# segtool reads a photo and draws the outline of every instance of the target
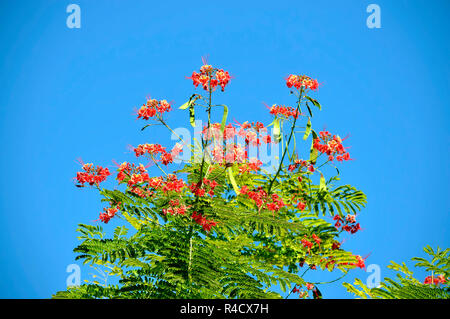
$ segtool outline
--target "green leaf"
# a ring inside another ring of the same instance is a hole
[[[322,295],[321,291],[319,290],[317,286],[315,286],[315,291],[313,291],[313,295],[314,299],[321,299],[323,298]]]
[[[315,131],[313,130],[311,130],[312,135],[313,135],[310,152],[310,159],[309,159],[312,164],[315,164],[318,156],[318,152],[314,147],[314,140],[318,137]]]
[[[221,105],[225,108],[224,109],[221,125],[221,129],[222,135],[225,129],[226,123],[228,112],[228,107],[225,105]]]
[[[304,140],[306,140],[310,134],[311,132],[311,121],[309,117],[308,120],[305,131],[305,133],[303,137]]]
[[[307,101],[306,104],[306,105],[309,113],[312,118],[313,116],[313,114],[309,105]]]
[[[192,127],[195,127],[195,114],[194,103],[192,103],[189,107],[189,109],[190,123]]]
[[[274,139],[278,142],[282,141],[281,140],[281,119],[277,118],[276,118],[273,123],[274,127],[273,131],[274,137]]]
[[[194,104],[197,98],[193,98],[196,97],[196,94],[193,94],[186,103],[185,103],[178,108],[182,110],[189,108],[187,107],[189,107],[193,104]]]
[[[189,100],[178,108],[183,110],[189,108],[190,123],[192,127],[195,127],[195,111],[194,109],[195,101],[200,98],[199,97],[197,94],[193,94],[189,99]]]
[[[233,174],[232,167],[228,167],[227,170],[230,181],[237,196],[240,192],[239,187],[238,187]]]
[[[326,181],[324,176],[321,172],[320,175],[321,173],[319,188],[319,192],[326,192],[327,190]]]
[[[183,110],[187,109],[190,105],[190,100],[187,102],[186,102],[179,107],[179,109]]]
[[[306,96],[307,99],[312,102],[315,106],[319,108],[319,110],[321,110],[321,106],[319,102],[316,100],[308,96]]]

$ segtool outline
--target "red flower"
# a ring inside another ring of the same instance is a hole
[[[240,194],[244,194],[244,195],[248,193],[248,188],[245,184],[244,186],[242,186],[240,190]]]
[[[214,180],[208,180],[205,177],[201,183],[192,183],[189,187],[192,193],[197,196],[200,197],[204,196],[207,192],[211,197],[214,196],[214,190],[218,185],[218,183]]]
[[[144,118],[142,119],[147,120],[152,117],[153,117],[158,113],[161,115],[166,112],[169,112],[171,109],[171,105],[165,100],[157,101],[159,100],[153,99],[148,99],[146,103],[142,105],[140,109],[138,111],[138,118]]]
[[[252,158],[249,163],[245,163],[240,166],[239,168],[239,172],[242,174],[248,172],[255,171],[255,172],[259,171],[263,163],[259,160],[255,158]]]
[[[169,203],[169,207],[162,210],[164,215],[168,215],[166,214],[169,213],[172,215],[185,215],[186,212],[188,208],[192,207],[181,204],[180,203],[178,199],[174,199],[176,200],[171,200]]]
[[[302,89],[307,89],[316,90],[319,86],[319,84],[317,80],[304,75],[295,75],[291,74],[286,80],[286,85],[290,88],[294,87],[297,89],[304,88]]]
[[[203,89],[207,91],[213,90],[220,85],[222,92],[228,84],[231,78],[228,71],[224,71],[223,69],[216,69],[211,66],[205,63],[200,69],[200,74],[194,71],[191,76],[186,78],[193,80],[193,84],[196,88],[200,85],[202,85]]]
[[[151,117],[152,117],[156,115],[156,111],[154,108],[150,108],[145,105],[144,105],[139,109],[138,114],[138,118],[142,118],[141,117],[145,120],[147,120]]]
[[[356,258],[357,258],[357,262],[353,264],[362,269],[365,268],[365,261],[361,256],[357,255]]]
[[[186,185],[182,179],[178,179],[175,175],[172,174],[168,176],[166,180],[162,186],[162,190],[166,193],[170,191],[173,191],[177,193],[180,193],[181,191]]]
[[[282,198],[276,194],[272,194],[270,197],[265,190],[261,187],[256,188],[249,192],[247,186],[243,186],[240,192],[242,194],[244,194],[254,201],[259,210],[265,208],[273,212],[273,213],[277,212],[282,208],[286,206]]]
[[[205,217],[195,211],[194,211],[192,215],[192,219],[198,224],[201,225],[204,230],[208,232],[210,231],[212,227],[216,226],[217,224],[215,221],[206,219]]]
[[[141,144],[137,147],[134,150],[136,157],[142,156],[146,154],[151,154],[154,161],[153,156],[160,154],[160,160],[162,164],[167,165],[173,163],[174,157],[178,155],[182,150],[181,144],[177,143],[174,148],[170,153],[166,152],[165,148],[158,144]]]
[[[161,154],[161,163],[165,165],[171,164],[173,161],[173,157],[171,153],[165,153]]]
[[[275,116],[282,115],[287,118],[291,117],[296,118],[298,117],[300,113],[294,108],[293,107],[285,106],[279,106],[274,104],[273,106],[269,108],[270,110],[270,114],[275,115]]]
[[[349,153],[347,152],[342,144],[342,141],[340,137],[336,135],[332,136],[329,132],[325,131],[319,132],[319,137],[316,138],[313,143],[313,147],[320,152],[328,155],[328,160],[330,161],[336,160],[341,162],[345,160],[351,160]]]
[[[332,246],[332,250],[336,250],[340,248],[341,244],[342,243],[337,242],[333,242]]]
[[[344,230],[352,234],[356,233],[357,231],[361,230],[360,224],[356,222],[356,215],[347,214],[344,221],[339,215],[335,215],[332,219],[336,221],[335,226],[338,230],[342,225],[342,230]]]
[[[313,240],[319,245],[320,248],[320,244],[322,240],[316,235],[314,233],[312,236]]]
[[[305,209],[306,205],[306,204],[300,201],[297,205],[297,208],[301,211],[303,211]]]
[[[100,220],[106,224],[108,223],[111,218],[113,218],[119,209],[119,205],[115,206],[117,207],[104,208],[104,212],[100,214],[99,219]]]
[[[308,164],[308,162],[304,160],[298,159],[297,158],[294,162],[294,164],[290,164],[288,168],[289,171],[294,171],[298,168],[300,167],[301,168],[306,167]],[[300,183],[302,179],[301,176],[298,179]]]
[[[218,80],[218,84],[221,86],[222,90],[223,92],[225,88],[225,87],[228,83],[229,82],[231,77],[230,76],[228,72],[229,71],[224,71],[220,69],[221,70],[217,70],[216,75],[216,79]]]
[[[87,183],[92,186],[92,185],[96,184],[97,185],[106,180],[106,179],[110,174],[109,169],[98,166],[94,169],[93,164],[89,163],[90,164],[83,164],[82,168],[85,172],[77,172],[75,179],[76,177],[76,179],[79,183],[78,187],[84,187],[84,184]]]
[[[176,143],[176,144],[173,148],[170,154],[171,154],[173,158],[174,158],[179,155],[179,154],[183,152],[183,145],[179,143]]]
[[[313,247],[313,243],[308,240],[307,239],[305,234],[305,238],[301,239],[301,241],[302,245],[306,248],[308,248],[308,254],[310,253],[310,249]]]
[[[427,276],[424,281],[424,284],[432,284],[437,285],[441,283],[446,283],[447,281],[447,280],[444,275],[439,275],[437,276]]]
[[[345,219],[347,219],[345,220],[349,223],[355,223],[356,221],[355,215],[348,214]]]

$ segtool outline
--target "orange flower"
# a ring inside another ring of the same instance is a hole
[[[294,87],[297,89],[304,88],[302,89],[307,89],[316,90],[319,86],[319,84],[317,80],[309,77],[305,75],[295,75],[291,74],[286,80],[286,85],[290,88]]]

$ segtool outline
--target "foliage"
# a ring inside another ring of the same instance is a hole
[[[137,157],[148,159],[163,175],[150,178],[146,166],[124,162],[118,167],[116,179],[119,185],[112,190],[99,186],[111,174],[108,169],[83,163],[83,171],[77,174],[78,186],[96,189],[108,205],[100,215],[100,221],[107,223],[113,218],[122,220],[124,224],[116,227],[112,237],[108,238],[100,226],[79,224],[80,243],[75,249],[76,259],[101,270],[103,281],[97,280],[56,293],[55,298],[282,298],[275,286],[288,295],[295,292],[305,299],[312,290],[312,297],[321,298],[321,293],[314,284],[306,282],[300,271],[319,269],[346,273],[355,267],[364,267],[364,259],[342,248],[339,239],[343,231],[355,233],[355,214],[367,203],[364,193],[349,185],[336,185],[340,178],[335,161],[343,162],[351,159],[340,137],[326,132],[316,133],[312,127],[312,107],[322,108],[319,102],[308,95],[318,88],[318,81],[305,76],[291,75],[286,82],[296,100],[296,107],[274,105],[268,108],[275,119],[266,127],[261,122],[228,123],[228,106],[212,103],[213,93],[219,87],[223,92],[231,78],[227,72],[204,63],[201,69],[190,77],[195,87],[200,86],[201,93],[195,93],[179,109],[186,110],[191,126],[196,127],[200,108],[205,111],[206,122],[200,138],[191,142],[181,138],[168,125],[164,114],[171,111],[171,105],[165,100],[150,99],[138,110],[138,117],[165,127],[180,140],[171,151],[157,144],[143,144],[133,149]],[[247,156],[252,146],[259,151],[268,144],[281,147],[281,158],[271,167],[264,169],[262,160]],[[301,133],[301,141],[311,139],[307,160],[300,159],[296,150],[296,134]],[[165,172],[182,154],[183,166],[171,173]],[[212,123],[211,118],[215,110],[219,110],[223,120],[217,123]],[[330,167],[337,173],[326,180],[324,167]],[[333,225],[333,218],[339,222],[345,220],[347,229]],[[108,277],[116,277],[117,284],[108,283]],[[142,129],[148,131],[153,124],[147,124]],[[308,115],[302,114],[302,107],[306,107]],[[297,126],[304,119],[305,127]],[[272,127],[272,134],[268,134],[268,127]],[[240,137],[243,143],[235,142]]]
[[[441,250],[438,246],[435,252],[430,246],[426,246],[424,250],[431,260],[423,258],[417,257],[411,259],[416,262],[415,266],[431,272],[431,276],[425,277],[424,283],[413,277],[413,272],[409,270],[405,263],[399,264],[392,261],[388,268],[397,271],[396,280],[386,278],[381,282],[379,287],[369,288],[358,279],[355,280],[354,285],[347,283],[343,284],[347,289],[350,292],[361,298],[386,299],[450,299],[450,289],[448,279],[450,276],[450,249]]]

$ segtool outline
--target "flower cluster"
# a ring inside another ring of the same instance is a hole
[[[165,148],[166,147],[163,147],[159,144],[139,144],[134,150],[136,157],[142,156],[143,155],[147,153],[148,154],[153,155],[162,154],[166,153]]]
[[[300,159],[296,159],[294,162],[294,164],[290,164],[288,167],[288,171],[292,172],[299,168],[301,168],[300,169],[304,167],[310,166],[312,166],[307,164],[309,164],[308,161],[307,161]]]
[[[98,166],[95,169],[92,163],[87,163],[89,164],[83,164],[81,168],[85,171],[83,172],[77,172],[76,179],[77,180],[79,184],[76,186],[80,187],[84,187],[84,184],[87,183],[92,186],[92,185],[96,184],[97,185],[102,182],[106,180],[106,179],[110,174],[109,169]]]
[[[213,158],[215,162],[220,163],[226,162],[227,163],[244,163],[248,157],[248,154],[246,148],[240,144],[234,143],[230,143],[225,146],[221,145],[216,145],[212,151]]]
[[[308,291],[305,291],[300,289],[295,286],[292,291],[292,293],[297,293],[299,294],[299,298],[306,298],[308,295]],[[314,284],[310,283],[306,283],[305,286],[307,289],[308,290],[313,290],[314,293],[315,288]]]
[[[365,260],[359,255],[354,256],[356,257],[357,261],[354,263],[349,263],[349,265],[355,266],[360,268],[363,269],[365,268]]]
[[[315,298],[318,297],[318,293],[317,289],[313,283],[305,283],[305,287],[307,288],[307,291],[299,289],[299,287],[295,286],[292,291],[292,293],[297,293],[299,294],[299,298],[305,298],[309,296],[308,291],[313,291],[312,292]]]
[[[308,254],[310,254],[311,250],[312,249],[314,245],[313,241],[317,244],[320,249],[320,244],[322,241],[317,235],[313,234],[310,240],[305,234],[304,238],[301,239],[302,246],[308,249]]]
[[[242,174],[253,171],[255,172],[259,171],[263,163],[261,161],[256,158],[251,158],[249,162],[245,163],[244,163],[240,166],[239,167],[239,173]]]
[[[186,185],[182,179],[178,179],[175,175],[171,174],[165,178],[159,177],[155,177],[147,179],[143,178],[142,182],[147,183],[136,187],[132,187],[131,191],[141,197],[153,196],[154,191],[161,191],[165,194],[171,192],[180,193]]]
[[[104,208],[104,212],[102,213],[100,213],[99,220],[100,220],[106,224],[110,221],[110,219],[114,217],[117,212],[119,211],[120,207],[118,204],[116,207]]]
[[[168,213],[172,215],[185,215],[186,211],[192,206],[187,206],[183,204],[180,204],[179,198],[174,200],[171,200],[169,203],[169,207],[162,210],[164,215],[167,215]]]
[[[273,213],[277,212],[286,205],[281,197],[274,193],[275,194],[268,195],[266,191],[261,187],[259,187],[251,191],[249,191],[247,186],[244,185],[240,190],[240,194],[245,195],[249,198],[253,200],[258,208],[258,212],[259,211],[264,208],[273,212]]]
[[[306,204],[302,201],[298,201],[297,205],[296,203],[296,208],[300,210],[301,211],[302,211],[306,208]]]
[[[171,105],[165,100],[161,100],[159,101],[155,99],[148,99],[146,103],[141,106],[141,107],[138,111],[138,118],[144,118],[142,119],[147,120],[152,117],[153,117],[158,113],[161,115],[166,112],[169,112],[171,109]]]
[[[145,183],[149,183],[151,179],[145,167],[141,163],[137,166],[134,164],[129,164],[128,162],[124,162],[119,166],[117,175],[116,179],[120,182],[118,183],[126,182],[127,186],[131,192],[143,198],[154,195],[148,186],[144,185]]]
[[[365,268],[365,259],[367,259],[367,257],[364,258],[359,255],[354,255],[352,256],[356,258],[356,262],[342,262],[337,264],[340,265],[344,265],[357,267],[363,269]]]
[[[443,284],[447,282],[447,280],[444,275],[439,275],[437,276],[427,276],[424,281],[424,284],[432,284],[437,285],[441,283]]]
[[[132,174],[129,179],[127,185],[130,187],[132,187],[138,184],[139,184],[151,181],[150,180],[150,178],[147,172],[141,172],[143,173]]]
[[[337,161],[350,160],[350,156],[348,152],[347,152],[342,144],[342,141],[340,137],[336,135],[331,135],[328,131],[323,131],[319,133],[319,137],[315,138],[313,146],[320,152],[328,155],[328,161],[333,161],[335,157]]]
[[[292,293],[298,293],[299,295],[299,299],[304,298],[308,296],[308,292],[307,291],[301,290],[295,286],[292,291]]]
[[[174,158],[179,155],[182,151],[182,145],[178,143],[174,147],[171,152],[167,152],[166,149],[159,144],[143,144],[137,145],[139,146],[133,149],[137,158],[146,154],[151,155],[152,159],[156,161],[156,159],[152,156],[160,155],[160,160],[162,164],[167,165],[173,163]]]
[[[332,248],[330,249],[335,250],[340,249],[341,243],[337,241],[336,241],[332,243]]]
[[[253,122],[249,123],[247,121],[241,124],[237,122],[239,129],[237,135],[244,139],[246,145],[258,146],[262,144],[262,143],[269,144],[273,141],[268,133],[267,128],[262,123],[258,122]]]
[[[275,116],[282,115],[287,118],[292,117],[297,119],[300,114],[298,110],[292,107],[286,106],[280,106],[275,104],[271,107],[270,108],[270,114],[275,115]]]
[[[186,186],[183,180],[179,179],[173,174],[168,175],[165,179],[161,177],[150,177],[146,169],[142,164],[137,165],[124,162],[119,167],[116,179],[121,183],[126,183],[131,192],[143,198],[149,197],[153,195],[155,191],[159,190],[165,193],[172,191],[179,193]]]
[[[201,197],[205,195],[205,193],[208,193],[211,197],[214,196],[214,191],[215,187],[219,184],[214,180],[209,180],[205,178],[204,177],[202,183],[192,183],[189,187],[189,188],[193,194],[199,197]]]
[[[218,86],[220,86],[223,92],[225,88],[229,82],[231,78],[228,71],[224,71],[223,69],[218,69],[214,68],[210,65],[204,64],[200,69],[200,74],[194,71],[188,79],[192,79],[194,87],[202,86],[204,90],[209,91],[211,87],[212,92]]]
[[[217,225],[217,222],[213,221],[214,220],[209,220],[200,214],[195,211],[194,211],[192,215],[192,219],[198,224],[201,225],[204,230],[208,232],[212,229],[211,228]]]
[[[308,254],[309,254],[312,247],[313,247],[313,243],[307,239],[306,234],[304,239],[303,237],[301,240],[301,242],[303,246],[304,247],[308,249]]]
[[[356,216],[354,215],[349,214],[345,217],[345,221],[340,215],[335,215],[332,219],[336,221],[335,226],[338,230],[341,226],[343,231],[344,230],[352,234],[356,233],[357,231],[361,229],[360,224],[356,222]]]
[[[127,162],[123,162],[123,163],[119,165],[118,171],[116,179],[121,183],[122,182],[128,177],[129,179],[127,180],[128,186],[132,186],[138,183],[140,183],[144,181],[148,181],[149,179],[146,168],[141,164],[140,163],[137,167],[135,164],[131,164]]]
[[[231,123],[224,127],[223,133],[221,127],[221,123],[212,123],[209,127],[205,125],[201,133],[204,140],[209,140],[214,139],[220,141],[226,141],[230,140],[234,141],[235,137],[240,137],[245,143],[247,145],[257,146],[263,143],[270,144],[272,141],[271,137],[268,133],[267,127],[264,127],[263,123],[257,122],[248,123],[250,122],[243,122],[245,123],[234,125]]]
[[[290,88],[294,87],[297,89],[304,88],[302,89],[307,89],[316,90],[319,86],[319,84],[317,80],[304,75],[295,75],[291,74],[286,80],[286,85]]]

